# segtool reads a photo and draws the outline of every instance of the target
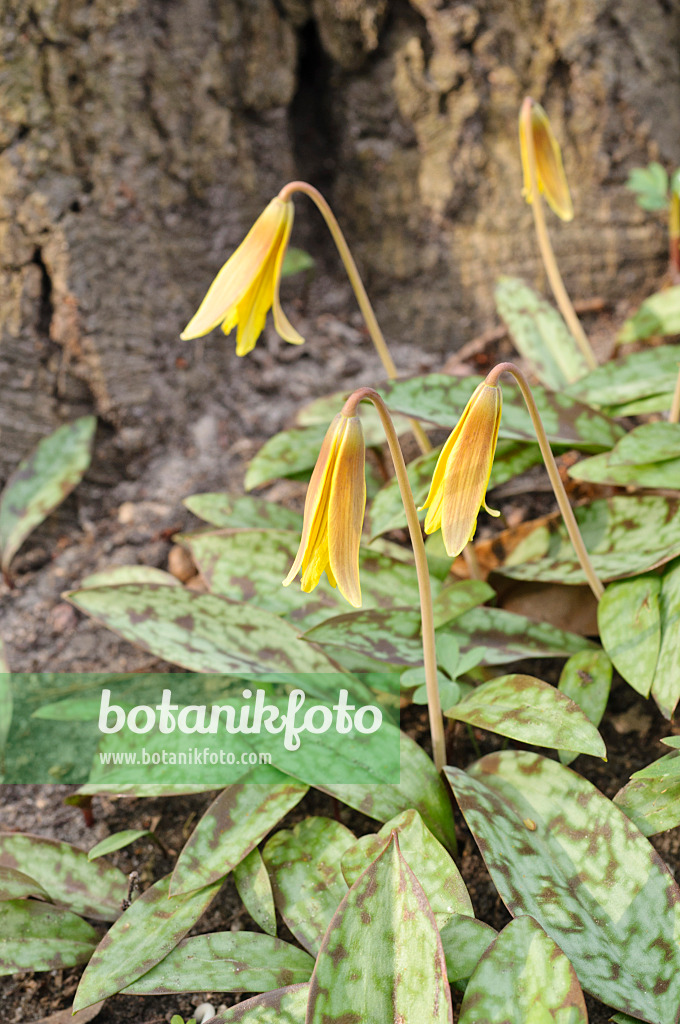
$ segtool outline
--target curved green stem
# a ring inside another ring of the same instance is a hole
[[[560,311],[584,357],[589,368],[596,369],[598,364],[590,344],[572,305],[560,274],[547,230],[538,182],[535,150],[531,122],[531,99],[527,98],[524,102],[521,115],[524,120],[524,128],[526,135],[527,158],[531,187],[531,204],[539,247],[547,276]]]
[[[529,411],[542,455],[568,534],[592,592],[598,601],[604,592],[604,586],[596,574],[591,562],[563,484],[534,399],[526,378],[513,363],[504,362],[497,365],[487,376],[486,382],[495,387],[502,372],[509,372],[516,380]]]
[[[385,432],[396,475],[407,520],[413,550],[418,583],[421,614],[423,656],[434,764],[440,772],[446,763],[445,737],[438,685],[434,622],[430,578],[423,538],[402,452],[392,420],[385,404],[377,392],[369,388],[362,388],[354,392],[347,401],[342,411],[345,416],[355,415],[356,406],[363,400],[371,401],[377,410]]]
[[[314,202],[324,219],[334,241],[346,271],[375,348],[389,379],[394,379],[399,375],[378,322],[357,267],[343,233],[331,208],[321,193],[314,186],[302,181],[295,181],[286,185],[279,193],[279,198],[286,202],[296,191],[305,194]],[[419,422],[411,419],[409,423],[423,455],[432,449],[427,435]]]

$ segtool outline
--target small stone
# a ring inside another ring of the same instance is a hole
[[[168,571],[176,578],[184,583],[196,575],[196,568],[189,553],[185,549],[178,545],[174,545],[170,550],[168,557]]]

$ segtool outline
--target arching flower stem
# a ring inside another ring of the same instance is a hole
[[[365,400],[372,402],[381,419],[394,467],[406,516],[413,550],[418,583],[421,615],[423,656],[434,763],[438,771],[442,770],[446,762],[445,738],[438,684],[433,609],[430,579],[424,542],[403,456],[396,432],[389,413],[380,395],[371,388],[360,388],[349,397],[342,411],[345,416],[353,416],[359,403]]]
[[[283,201],[289,200],[294,193],[298,192],[307,196],[313,201],[323,217],[334,241],[346,271],[371,338],[382,364],[389,379],[397,379],[398,373],[353,257],[339,224],[331,208],[321,193],[313,186],[303,181],[294,181],[284,185],[279,194],[279,198]],[[421,425],[415,420],[409,420],[412,431],[423,454],[431,450],[431,445],[427,436]]]

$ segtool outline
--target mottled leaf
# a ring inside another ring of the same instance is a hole
[[[348,1024],[366,1021],[398,1021],[402,1024],[452,1024],[453,1016],[443,951],[435,921],[422,888],[400,852],[397,839],[394,835],[385,850],[358,879],[342,901],[324,938],[311,979],[306,1024]]]
[[[667,831],[680,825],[680,778],[659,778],[633,779],[617,792],[613,800],[621,810],[637,827],[643,835],[648,836]]]
[[[36,880],[20,870],[7,867],[0,866],[0,901],[20,899],[31,896],[40,898],[49,901],[49,896],[42,886]]]
[[[630,431],[611,449],[616,463],[636,465],[649,462],[663,461],[680,457],[680,424],[661,421],[642,424]]]
[[[495,592],[489,584],[481,580],[470,579],[456,582],[443,588],[435,597],[433,603],[433,615],[436,628],[443,626],[472,609],[495,597]]]
[[[266,671],[327,672],[330,668],[328,661],[311,647],[300,642],[294,628],[271,613],[251,605],[234,603],[215,595],[193,593],[182,588],[151,585],[130,585],[70,592],[66,597],[77,608],[129,641],[167,661],[196,672],[236,673]]]
[[[680,890],[660,857],[618,808],[583,778],[554,761],[527,752],[508,751],[484,757],[465,772],[452,768],[445,769],[467,822],[478,843],[498,891],[513,915],[529,914],[534,917],[571,960],[583,988],[607,1004],[655,1024],[676,1021],[680,999]]]
[[[0,782],[2,781],[4,766],[4,753],[12,719],[13,707],[13,701],[11,679],[9,673],[9,666],[6,659],[4,643],[0,637]]]
[[[571,963],[559,947],[531,916],[520,916],[506,925],[483,955],[467,986],[460,1013],[459,1024],[525,1024],[529,1022],[540,1024],[587,1024],[588,1016],[582,991]]]
[[[393,818],[384,825],[377,834],[363,836],[352,846],[346,850],[342,858],[342,871],[348,886],[352,886],[371,863],[380,855],[391,840],[392,832],[397,832],[402,853],[426,895],[438,927],[442,928],[452,915],[474,916],[469,895],[459,871],[450,855],[426,827],[417,811],[410,809]]]
[[[0,866],[20,870],[30,865],[31,876],[40,884],[55,904],[87,917],[98,920],[113,921],[120,915],[122,900],[127,896],[127,877],[118,869],[104,862],[90,863],[85,852],[66,843],[22,833],[0,833]]]
[[[664,716],[670,719],[673,715],[680,696],[680,560],[668,567],[662,577],[659,604],[661,623],[661,641],[657,663],[651,689],[651,695]]]
[[[251,530],[236,532],[207,532],[180,536],[179,540],[187,546],[210,591],[234,601],[247,602],[286,617],[309,628],[333,614],[340,614],[348,608],[346,600],[324,578],[311,594],[303,593],[298,583],[283,588],[282,583],[294,560],[300,541],[299,533],[276,530]],[[390,607],[397,601],[418,603],[417,578],[414,565],[390,558],[362,546],[360,550],[360,567],[363,607]]]
[[[210,1024],[305,1024],[305,1018],[309,988],[309,984],[299,984],[259,995],[238,1004],[213,1018]]]
[[[20,463],[7,480],[0,499],[0,550],[2,554],[2,571],[7,571],[13,557],[29,534],[68,496],[81,480],[90,463],[96,423],[96,417],[86,416],[63,426],[47,437],[41,440],[31,455]]]
[[[630,685],[645,698],[649,695],[658,659],[661,642],[661,620],[659,604],[661,581],[657,575],[642,575],[634,578],[609,584],[598,604],[598,626],[602,644],[617,670]]]
[[[300,801],[309,787],[296,782],[290,781],[277,785],[268,785],[248,783],[236,783],[226,787],[209,807],[192,833],[180,854],[172,874],[171,895],[191,892],[224,877],[247,855],[286,813]]]
[[[494,291],[495,302],[499,314],[505,323],[517,349],[528,362],[541,383],[557,391],[570,382],[577,380],[588,372],[588,366],[572,335],[558,311],[520,279],[501,275]]]
[[[427,420],[448,429],[453,428],[475,388],[484,379],[476,376],[457,378],[442,374],[432,374],[426,376],[393,381],[379,389],[389,408],[413,417]],[[563,392],[551,392],[537,384],[532,390],[539,413],[550,442],[588,451],[611,448],[623,433],[622,428],[607,417]],[[503,409],[499,431],[499,438],[535,442],[536,437],[527,408],[515,382],[502,378]]]
[[[155,567],[143,565],[132,565],[128,566],[114,566],[89,575],[80,582],[80,589],[117,586],[129,584],[156,584],[170,586],[181,586],[180,581],[170,573]]]
[[[204,493],[190,496],[182,502],[195,516],[216,527],[221,528],[251,529],[255,526],[259,529],[272,528],[280,530],[292,530],[299,533],[302,527],[302,516],[298,513],[265,499],[247,495],[233,495],[225,493]]]
[[[658,335],[664,336],[680,334],[680,286],[676,285],[654,294],[647,298],[636,312],[624,322],[617,339],[621,344],[639,341]]]
[[[238,892],[248,912],[256,923],[269,935],[275,936],[277,931],[275,905],[270,879],[263,860],[259,850],[255,847],[234,869],[234,881]]]
[[[476,919],[466,915],[454,914],[440,930],[440,936],[446,960],[448,981],[452,983],[463,982],[472,975],[481,957],[498,934],[492,927]]]
[[[308,403],[298,410],[295,421],[296,425],[305,427],[316,426],[322,426],[327,429],[334,416],[340,411],[351,392],[346,390],[318,398]],[[365,440],[367,445],[375,446],[382,445],[385,441],[385,433],[377,410],[369,401],[360,404],[359,411]],[[396,432],[400,435],[411,432],[411,425],[406,417],[394,416],[393,421]]]
[[[269,439],[250,462],[245,476],[244,487],[248,491],[282,477],[287,477],[306,472],[315,465],[328,425],[325,423],[302,428],[296,428],[278,433]]]
[[[35,900],[19,899],[0,902],[0,975],[12,974],[27,971],[46,971],[73,966],[87,961],[97,942],[97,934],[93,927],[73,913]]]
[[[606,653],[601,650],[579,652],[571,656],[565,664],[559,679],[558,689],[578,705],[595,727],[599,726],[606,707],[609,696],[613,671],[612,663]],[[561,750],[559,754],[561,763],[568,765],[578,755],[570,750]]]
[[[65,798],[64,803],[79,805],[83,799],[94,795],[123,796],[138,798],[156,798],[160,796],[168,796],[172,797],[211,791],[216,788],[214,784],[157,784],[151,783],[135,784],[131,783],[123,785],[95,783],[87,783],[82,786],[71,796]]]
[[[74,1010],[78,1010],[120,991],[146,973],[170,953],[204,912],[220,888],[221,880],[200,890],[169,898],[170,875],[157,882],[136,899],[102,939],[94,953],[80,981],[74,1001]]]
[[[570,467],[569,474],[577,479],[620,486],[653,487],[668,489],[680,489],[680,425],[666,422],[645,423],[625,435],[610,452],[594,456]]]
[[[325,933],[337,908],[347,889],[341,870],[341,859],[346,850],[355,843],[355,837],[349,829],[334,820],[322,817],[308,817],[290,830],[281,830],[269,839],[263,850],[263,858],[271,877],[275,903],[286,925],[304,948],[316,957]]]
[[[201,991],[238,992],[262,992],[308,981],[315,963],[308,954],[288,943],[270,936],[252,932],[239,931],[204,934],[184,939],[168,955],[149,971],[123,990],[124,994],[147,995]]]
[[[614,407],[653,395],[672,394],[680,363],[680,345],[666,345],[631,353],[620,359],[609,361],[565,389],[568,393],[591,405]]]
[[[151,835],[151,832],[147,829],[138,830],[132,829],[128,829],[110,835],[91,848],[87,855],[89,861],[91,861],[127,846],[146,836]]]
[[[648,778],[655,778],[670,781],[680,778],[680,754],[677,750],[665,755],[641,769],[633,773],[631,777],[636,780]]]
[[[445,716],[522,742],[605,757],[606,749],[600,734],[578,705],[550,684],[529,675],[514,674],[500,677],[480,685],[458,703],[444,712]]]
[[[575,516],[595,572],[604,581],[639,574],[661,565],[680,554],[680,500],[649,495],[603,498],[575,509]],[[506,576],[538,582],[559,582],[572,585],[585,582],[585,578],[561,519],[551,516],[538,521],[534,529],[527,533],[526,524],[518,542],[512,546],[512,531],[505,531],[495,541],[498,548],[510,549],[505,561],[496,570]]]

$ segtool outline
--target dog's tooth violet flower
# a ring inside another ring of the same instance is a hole
[[[359,574],[359,549],[366,499],[365,472],[365,448],[362,428],[358,415],[349,416],[339,413],[332,422],[325,436],[308,488],[305,504],[302,538],[294,563],[282,585],[288,586],[300,570],[302,591],[309,592],[316,586],[325,570],[331,586],[338,588],[347,601],[355,607],[362,607]]]
[[[294,209],[292,200],[283,200],[274,198],[258,218],[243,241],[216,276],[196,313],[180,336],[185,341],[205,335],[219,324],[226,335],[237,325],[236,355],[242,356],[251,351],[264,327],[268,311],[272,308],[276,330],[283,339],[294,344],[300,344],[305,340],[289,322],[280,305],[279,292],[282,264],[293,225]]]
[[[560,147],[554,134],[547,115],[542,106],[529,98],[526,102],[531,104],[530,118],[526,119],[522,112],[520,116],[519,123],[520,150],[524,181],[523,195],[530,204],[533,200],[529,162],[529,141],[527,137],[527,119],[530,123],[535,157],[537,185],[551,208],[563,221],[573,220],[574,212],[569,188],[564,170]]]
[[[495,452],[501,416],[502,400],[500,387],[483,382],[476,389],[465,408],[460,419],[443,448],[436,465],[429,493],[422,507],[429,509],[424,526],[426,533],[431,534],[441,527],[445,547],[449,556],[454,557],[460,554],[475,532],[479,510],[482,505],[489,514],[496,516],[501,514],[487,507],[485,497]]]

